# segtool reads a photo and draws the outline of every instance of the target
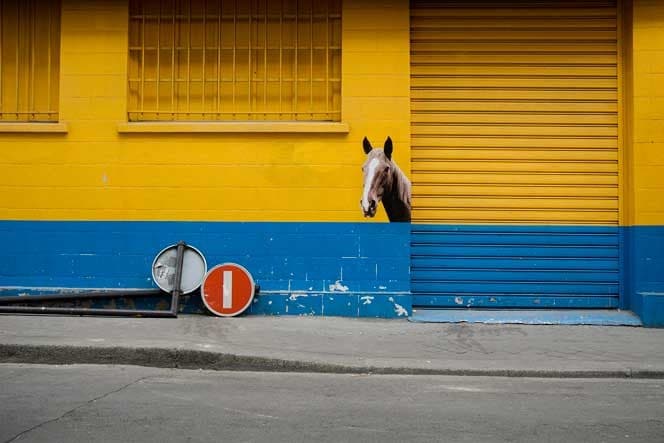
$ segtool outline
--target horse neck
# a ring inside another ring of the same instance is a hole
[[[410,184],[404,173],[394,164],[391,183],[391,187],[385,190],[383,197],[383,204],[386,213],[390,221],[405,221],[409,222],[411,219],[410,192],[407,188]],[[402,195],[402,190],[406,187],[405,194],[407,195]]]

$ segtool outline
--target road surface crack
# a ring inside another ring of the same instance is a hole
[[[42,422],[17,434],[4,442],[5,443],[11,443],[16,441],[31,432],[51,423],[57,422],[66,417],[74,413],[78,410],[93,403],[104,399],[111,395],[118,393],[140,382],[150,378],[150,376],[146,376],[137,379],[122,386],[91,399],[65,412],[59,416]]]

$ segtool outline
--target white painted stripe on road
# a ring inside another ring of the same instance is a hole
[[[222,300],[222,306],[224,309],[228,309],[232,308],[232,290],[233,282],[232,271],[223,271],[223,282],[222,287],[223,291]]]

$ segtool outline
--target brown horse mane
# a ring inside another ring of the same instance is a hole
[[[395,172],[394,174],[397,179],[396,181],[397,193],[399,196],[400,200],[406,203],[409,209],[411,208],[411,185],[410,180],[406,177],[405,173],[401,170],[395,162],[393,162],[395,168]]]
[[[398,201],[402,202],[407,210],[407,220],[402,218],[406,217],[406,214],[387,214],[391,221],[410,221],[411,217],[411,183],[404,173],[392,158],[387,160],[393,165],[392,195],[395,196]],[[387,194],[383,196],[383,203],[387,213],[388,209],[385,202]],[[399,218],[399,220],[394,219],[392,217]]]

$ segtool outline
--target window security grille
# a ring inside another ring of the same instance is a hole
[[[56,122],[58,118],[58,90],[60,47],[60,1],[22,0],[0,0],[0,121],[23,122]]]
[[[129,121],[158,121],[293,120],[340,121],[341,98],[341,0],[130,0],[129,46],[128,115]]]

